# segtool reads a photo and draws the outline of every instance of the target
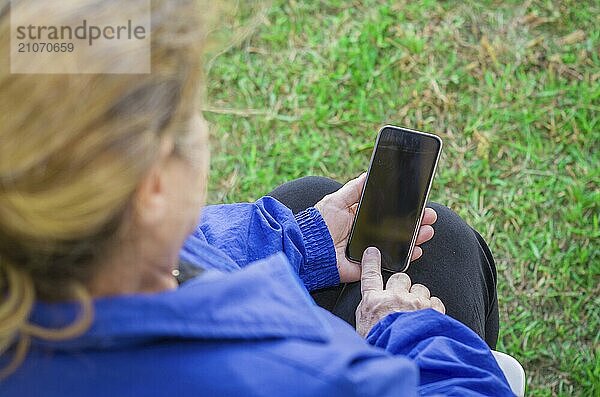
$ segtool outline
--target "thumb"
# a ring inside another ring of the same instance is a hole
[[[357,203],[360,199],[366,178],[366,171],[356,178],[349,181],[341,188],[337,192],[333,193],[345,206],[349,207]]]

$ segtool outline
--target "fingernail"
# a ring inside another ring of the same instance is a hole
[[[369,247],[365,250],[365,254],[370,255],[376,255],[378,253],[378,249],[375,247]]]

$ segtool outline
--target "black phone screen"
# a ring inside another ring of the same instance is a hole
[[[382,268],[396,272],[404,271],[408,266],[410,253],[417,228],[422,213],[441,148],[441,140],[435,136],[394,127],[385,127],[380,133],[375,147],[363,193],[348,244],[346,254],[350,260],[360,261],[364,250],[370,246],[375,246],[382,252]]]

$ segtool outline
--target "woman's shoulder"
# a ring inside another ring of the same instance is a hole
[[[20,390],[20,395],[33,395],[43,387],[47,395],[111,395],[132,393],[138,395],[164,395],[176,392],[185,394],[200,390],[206,395],[272,394],[301,395],[351,395],[356,386],[353,376],[374,371],[365,361],[389,360],[388,354],[367,344],[350,326],[314,304],[283,257],[278,256],[266,259],[237,272],[222,274],[207,272],[200,277],[184,284],[177,290],[155,295],[141,295],[96,301],[96,321],[87,334],[75,340],[34,345],[26,362],[0,389]],[[418,370],[409,360],[398,357],[388,367],[395,370],[389,381],[396,385],[416,388]],[[396,379],[398,373],[404,373],[402,382]],[[372,385],[377,379],[360,386]]]

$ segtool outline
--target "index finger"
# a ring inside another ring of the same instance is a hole
[[[363,294],[368,291],[379,291],[383,290],[383,280],[381,272],[381,253],[376,247],[368,247],[363,254],[361,265],[362,263],[361,276],[361,293]]]
[[[437,213],[433,208],[427,207],[424,211],[422,220],[421,225],[433,225],[437,220]]]

